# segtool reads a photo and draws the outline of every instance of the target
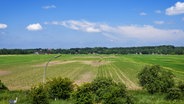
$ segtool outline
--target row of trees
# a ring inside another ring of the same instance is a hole
[[[110,48],[104,47],[86,48],[80,48],[62,49],[40,49],[42,48],[34,49],[0,49],[0,54],[31,54],[35,53],[40,54],[55,54],[59,53],[66,54],[180,54],[184,54],[184,47],[177,47],[170,45],[164,45],[162,46],[154,46],[136,47],[122,47]]]

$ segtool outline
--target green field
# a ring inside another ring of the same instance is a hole
[[[184,79],[184,55],[127,55],[65,55],[65,54],[60,57],[56,59],[52,60],[47,68],[46,75],[47,79],[50,78],[60,76],[64,77],[68,77],[75,81],[75,83],[79,85],[83,83],[92,81],[95,77],[108,77],[112,78],[116,82],[120,82],[125,83],[128,89],[133,90],[137,90],[141,89],[138,83],[137,74],[145,65],[150,64],[157,64],[174,73],[176,81]],[[0,55],[0,80],[11,90],[24,90],[28,89],[33,85],[37,84],[40,82],[42,82],[43,76],[44,67],[49,58],[50,58],[56,55]]]

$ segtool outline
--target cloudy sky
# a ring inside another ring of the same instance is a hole
[[[63,48],[86,47],[118,47],[141,46],[170,45],[184,46],[184,0],[115,0],[0,0],[0,48]]]

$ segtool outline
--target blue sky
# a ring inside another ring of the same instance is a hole
[[[119,47],[142,46],[169,45],[184,46],[184,0],[138,0],[140,1],[134,0],[0,0],[0,48],[63,48],[86,47]]]

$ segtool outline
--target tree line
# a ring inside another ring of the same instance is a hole
[[[184,47],[177,47],[170,45],[163,45],[161,46],[151,46],[133,47],[113,47],[115,48],[100,47],[88,48],[90,47],[83,48],[79,48],[61,49],[62,48],[54,49],[44,49],[40,48],[32,49],[4,49],[6,48],[0,49],[0,53],[1,55],[6,54],[56,54],[60,53],[65,54],[174,54],[180,55],[184,54]]]

